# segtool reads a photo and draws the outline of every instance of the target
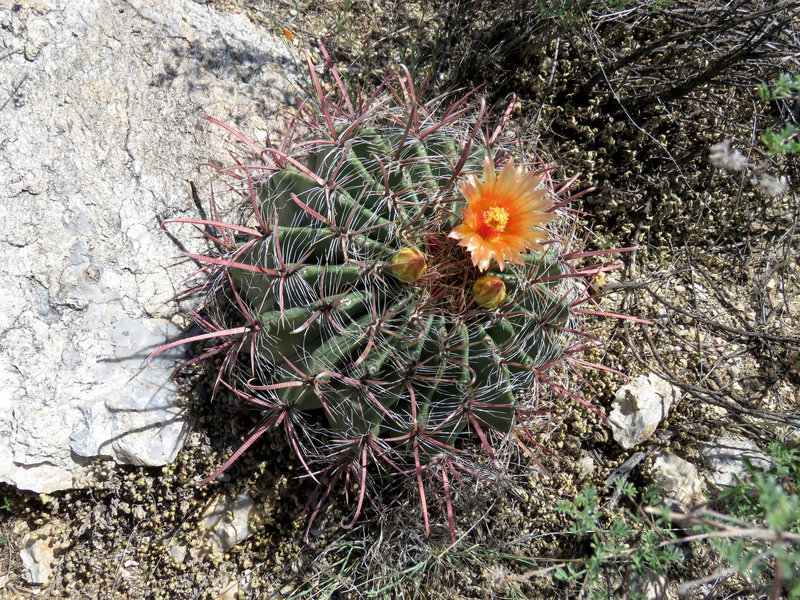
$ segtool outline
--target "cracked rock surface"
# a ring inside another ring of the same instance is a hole
[[[23,489],[46,492],[85,485],[91,475],[90,458],[103,457],[135,465],[162,465],[174,459],[188,430],[169,375],[180,356],[163,354],[147,365],[146,356],[176,334],[174,293],[195,265],[181,260],[181,249],[202,250],[202,243],[189,227],[174,232],[178,239],[173,241],[159,229],[159,218],[198,216],[187,181],[204,182],[197,164],[224,156],[229,137],[200,118],[207,114],[245,130],[251,138],[263,141],[278,103],[284,101],[295,64],[280,44],[241,15],[223,14],[188,0],[133,0],[129,1],[45,0],[22,3],[0,0],[0,479]]]

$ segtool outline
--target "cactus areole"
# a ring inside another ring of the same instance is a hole
[[[225,352],[218,383],[264,412],[242,448],[204,482],[220,474],[267,429],[283,428],[302,466],[323,488],[325,498],[336,483],[358,483],[353,523],[361,513],[367,493],[377,498],[382,478],[407,478],[418,494],[426,535],[430,528],[426,489],[435,484],[442,488],[451,537],[456,535],[451,503],[453,482],[483,463],[499,468],[498,452],[519,435],[527,436],[542,395],[551,392],[577,397],[565,388],[563,374],[572,369],[574,352],[591,344],[580,323],[581,304],[591,302],[589,277],[617,265],[577,266],[592,254],[573,248],[576,225],[564,208],[572,198],[561,199],[568,185],[555,189],[547,166],[537,158],[511,155],[524,146],[504,131],[509,110],[491,134],[486,133],[483,105],[473,113],[470,96],[422,101],[408,73],[387,81],[382,90],[365,100],[360,91],[351,95],[328,59],[336,93],[327,97],[311,68],[317,99],[301,106],[280,146],[263,148],[234,131],[253,156],[221,172],[227,179],[227,192],[241,196],[250,216],[236,222],[182,219],[213,230],[214,253],[192,257],[207,264],[206,307],[195,316],[208,333],[190,339],[212,341],[202,357]]]

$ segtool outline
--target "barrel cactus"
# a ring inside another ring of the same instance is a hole
[[[578,267],[573,263],[591,255],[574,248],[574,224],[565,213],[567,185],[555,189],[549,166],[523,155],[518,138],[504,133],[508,112],[495,130],[485,130],[484,108],[470,109],[471,96],[422,101],[408,72],[397,76],[369,98],[349,92],[328,59],[335,91],[326,95],[309,60],[316,99],[300,106],[280,147],[261,147],[229,128],[256,158],[223,170],[229,191],[245,200],[238,220],[183,219],[208,230],[216,251],[192,257],[207,265],[206,308],[214,317],[195,315],[208,333],[179,341],[215,340],[201,357],[224,353],[218,383],[261,410],[263,416],[240,449],[205,482],[219,475],[266,430],[282,428],[307,474],[320,483],[322,501],[338,483],[357,487],[353,523],[379,478],[406,476],[419,495],[426,535],[430,529],[427,489],[437,485],[453,536],[451,481],[474,471],[475,455],[485,455],[487,465],[501,468],[498,450],[506,439],[526,431],[544,389],[570,395],[554,373],[582,361],[573,358],[575,346],[585,345],[579,305],[589,299],[588,277],[611,266]]]

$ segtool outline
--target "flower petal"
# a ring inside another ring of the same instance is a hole
[[[525,261],[522,256],[528,249],[542,251],[541,243],[549,236],[545,226],[558,216],[549,212],[553,205],[547,190],[539,187],[544,175],[528,171],[509,160],[498,174],[491,156],[487,153],[483,167],[483,182],[471,175],[460,185],[460,190],[467,204],[462,213],[463,221],[450,232],[449,237],[459,240],[458,245],[465,247],[470,254],[473,264],[483,271],[488,269],[492,260],[496,261],[499,269],[503,271],[506,263],[521,264]]]

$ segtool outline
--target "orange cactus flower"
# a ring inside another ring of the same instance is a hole
[[[459,240],[458,245],[465,247],[470,254],[473,264],[483,271],[488,269],[492,260],[496,260],[500,270],[505,269],[505,263],[524,264],[523,253],[528,249],[542,251],[540,243],[549,236],[544,227],[557,216],[547,211],[553,204],[545,189],[537,189],[543,175],[533,173],[509,160],[498,175],[492,157],[488,153],[484,162],[483,181],[472,175],[459,187],[468,205],[463,209],[463,222],[449,233],[449,237]]]

